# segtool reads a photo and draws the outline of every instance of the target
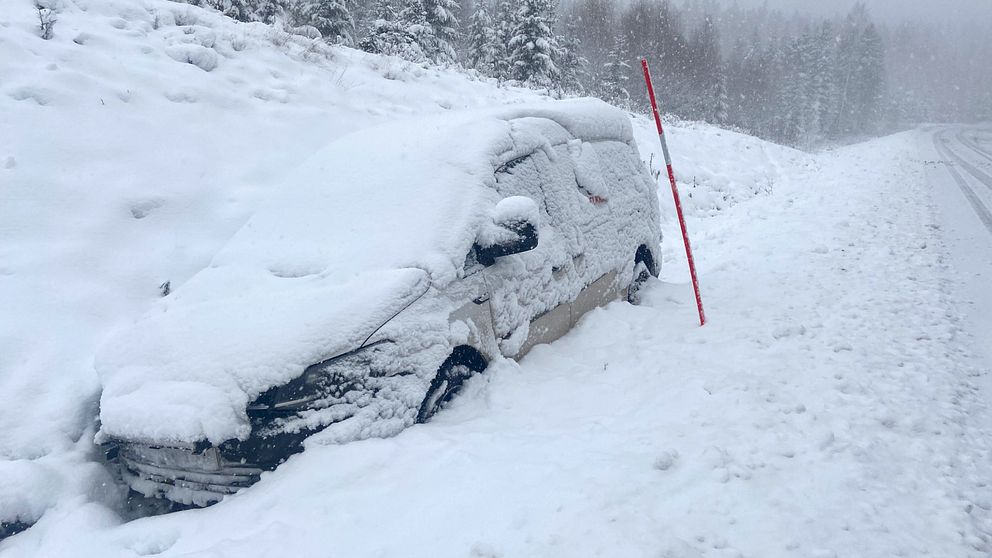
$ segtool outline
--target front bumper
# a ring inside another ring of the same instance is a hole
[[[124,443],[119,446],[117,455],[122,477],[131,488],[147,497],[164,498],[180,504],[206,506],[257,482],[265,468],[241,461],[235,462],[224,459],[217,447],[210,447],[197,452],[195,447],[169,447]]]

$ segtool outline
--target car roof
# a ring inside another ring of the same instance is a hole
[[[461,265],[478,226],[496,200],[494,172],[501,164],[546,146],[560,144],[572,139],[632,141],[630,121],[624,113],[598,100],[581,99],[467,112],[390,124],[350,135],[319,151],[298,169],[215,258],[215,265],[237,265],[248,262],[283,274],[322,273],[343,278],[375,269],[418,266],[436,277],[449,275]]]

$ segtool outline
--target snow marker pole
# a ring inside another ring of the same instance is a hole
[[[701,327],[706,323],[698,281],[691,248],[681,205],[680,198],[674,174],[670,156],[653,87],[647,60],[642,58],[641,63],[649,97],[661,144],[674,201],[686,252]]]

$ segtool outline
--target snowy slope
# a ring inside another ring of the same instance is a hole
[[[684,261],[665,183],[659,190],[665,232],[663,282],[651,285],[643,308],[618,303],[590,315],[565,339],[479,377],[451,410],[392,439],[310,448],[248,491],[209,509],[123,523],[114,508],[121,493],[97,462],[92,440],[98,387],[92,356],[114,329],[131,323],[158,299],[162,282],[180,285],[205,266],[291,169],[335,138],[398,117],[539,99],[534,92],[503,89],[469,76],[322,46],[257,25],[241,25],[193,7],[160,0],[65,0],[52,41],[38,39],[30,1],[15,0],[0,13],[0,389],[0,519],[42,520],[32,529],[0,543],[0,555],[13,556],[255,555],[278,554],[361,556],[978,556],[987,551],[989,526],[973,487],[984,478],[974,456],[989,443],[967,417],[978,401],[967,375],[975,367],[957,338],[956,308],[947,295],[941,243],[911,133],[814,157],[702,124],[668,128],[712,324],[696,329]],[[652,122],[639,116],[633,121],[643,157],[658,163]]]

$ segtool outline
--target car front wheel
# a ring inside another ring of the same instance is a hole
[[[427,392],[418,412],[417,423],[423,423],[428,421],[457,395],[466,380],[474,374],[482,372],[485,368],[485,363],[478,354],[470,355],[455,353],[441,365]]]

